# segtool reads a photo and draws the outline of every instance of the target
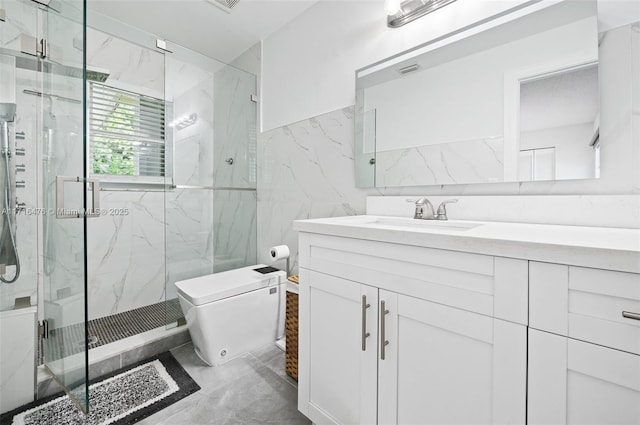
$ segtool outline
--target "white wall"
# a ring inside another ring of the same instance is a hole
[[[322,0],[287,25],[263,41],[262,96],[262,130],[266,131],[311,117],[353,105],[355,101],[355,71],[368,65],[522,4],[526,0],[459,0],[414,22],[397,29],[387,29],[383,0]]]

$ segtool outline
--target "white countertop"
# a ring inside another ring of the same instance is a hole
[[[294,221],[293,228],[298,231],[393,243],[451,250],[580,266],[640,273],[640,229],[630,229],[498,222],[450,220],[445,222],[396,217],[363,215]]]

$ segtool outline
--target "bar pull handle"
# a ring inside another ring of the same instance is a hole
[[[89,217],[100,217],[100,181],[97,179],[88,179],[88,183],[91,185],[92,195],[91,211],[86,215]]]
[[[80,211],[68,209],[70,210],[65,209],[64,200],[64,190],[65,182],[73,182],[78,183],[82,181],[80,177],[76,176],[56,176],[56,218],[59,219],[80,218]]]
[[[381,301],[380,304],[380,359],[384,361],[386,357],[385,353],[386,347],[390,342],[386,339],[386,315],[389,314],[389,310],[386,309],[385,301]]]
[[[636,313],[625,311],[623,311],[622,314],[623,318],[626,318],[636,320],[640,320],[640,313]]]
[[[366,311],[371,305],[367,303],[366,299],[366,295],[362,295],[362,351],[366,351],[366,340],[370,335],[369,331],[368,333],[367,331],[366,320]]]

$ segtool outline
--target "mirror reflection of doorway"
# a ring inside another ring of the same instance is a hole
[[[519,174],[519,181],[532,181],[551,180],[555,179],[556,169],[556,154],[554,146],[548,148],[544,148],[521,150],[519,156],[518,170]]]
[[[521,181],[557,179],[579,179],[596,177],[594,143],[597,139],[599,123],[599,107],[598,66],[596,62],[588,65],[553,71],[520,81],[520,133],[519,137],[520,161],[526,169],[519,171]],[[531,157],[531,162],[538,165],[533,170],[531,179],[523,178],[529,175],[528,162],[522,156]],[[553,161],[553,174],[550,168]]]

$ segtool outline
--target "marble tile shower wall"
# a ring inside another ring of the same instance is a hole
[[[163,301],[165,292],[165,236],[164,232],[165,216],[165,194],[161,192],[101,191],[101,209],[121,209],[129,213],[120,215],[106,215],[88,220],[87,236],[88,278],[88,311],[90,320]],[[87,61],[90,67],[107,70],[110,74],[106,84],[156,97],[164,97],[164,57],[160,53],[93,29],[87,29]]]
[[[173,283],[180,280],[213,272],[213,197],[210,191],[196,188],[170,190],[166,195],[166,241],[167,297],[173,299],[176,295]],[[192,87],[175,96],[173,100],[174,116],[179,117],[197,114],[197,121],[189,127],[174,130],[174,181],[175,185],[200,186],[212,186],[213,170],[213,142],[214,126],[213,103],[213,74],[204,72]],[[168,61],[167,77],[170,81],[185,71],[186,64],[173,60]]]
[[[213,179],[216,186],[223,187],[246,188],[256,188],[256,131],[256,104],[252,102],[251,95],[257,95],[256,77],[250,73],[241,72],[230,66],[225,66],[216,72],[214,80],[214,91],[216,95],[214,99],[215,140],[214,149]]]
[[[166,56],[163,76],[167,83],[163,88],[166,99],[173,102],[173,117],[167,117],[168,122],[177,117],[197,114],[196,123],[183,129],[173,128],[174,148],[174,184],[187,187],[160,192],[108,192],[101,200],[104,208],[128,208],[129,216],[97,219],[89,230],[90,318],[101,317],[176,297],[174,281],[256,263],[256,198],[254,192],[214,191],[197,187],[212,186],[255,188],[255,106],[249,96],[255,93],[255,77],[225,65],[214,73]],[[136,46],[127,46],[127,60],[118,62],[110,50],[123,48],[124,40],[93,42],[100,53],[95,55],[95,63],[110,70],[112,76],[127,81],[126,76],[135,74],[131,68],[143,64],[144,68],[134,84],[153,91],[158,89],[153,68],[153,56]],[[225,163],[225,158],[233,158],[233,164]],[[110,59],[104,62],[103,55]]]
[[[88,299],[89,320],[164,301],[165,263],[164,209],[165,197],[164,192],[128,192],[102,191],[101,196],[101,208],[109,209],[113,208],[126,210],[129,214],[115,215],[106,215],[88,220],[87,238],[88,244],[88,274],[89,278]]]
[[[35,149],[36,125],[36,97],[24,94],[25,89],[37,89],[33,82],[36,76],[35,72],[17,69],[15,86],[17,109],[14,123],[10,125],[10,146],[25,148],[25,157],[13,156],[10,172],[16,163],[25,165],[26,172],[16,174],[16,180],[25,180],[25,188],[17,189],[16,196],[19,202],[23,202],[29,207],[33,208],[37,206],[37,154]],[[33,305],[36,301],[37,285],[37,263],[38,259],[37,236],[38,216],[21,214],[16,217],[16,237],[18,254],[22,264],[22,276],[16,284],[9,285],[1,284],[0,299],[0,311],[13,308],[15,298],[29,296]],[[16,2],[8,2],[3,7],[6,13],[6,20],[0,28],[0,38],[3,47],[12,50],[20,50],[20,35],[24,34],[33,37],[37,36],[37,18],[33,7]],[[4,164],[1,164],[0,170],[4,172]],[[8,271],[13,274],[13,267]],[[1,90],[8,90],[5,86]],[[4,207],[4,201],[0,204]]]
[[[38,282],[49,278],[38,269],[38,264],[44,264],[43,252],[37,248],[43,244],[43,229],[45,217],[35,209],[42,206],[43,188],[43,174],[75,161],[78,154],[74,140],[79,140],[81,145],[82,114],[78,104],[54,98],[42,98],[23,92],[27,90],[33,92],[51,91],[56,95],[72,99],[81,99],[82,87],[77,78],[53,74],[44,79],[42,74],[17,67],[15,88],[17,105],[15,121],[10,126],[10,143],[16,148],[24,148],[25,156],[13,155],[10,171],[15,173],[15,179],[25,185],[15,190],[16,201],[24,204],[25,210],[19,212],[16,221],[16,242],[21,264],[21,276],[14,285],[3,285],[0,294],[0,309],[12,308],[16,297],[30,297],[32,305],[36,305]],[[30,36],[34,41],[42,35],[41,22],[38,17],[37,9],[28,3],[15,1],[3,2],[7,20],[0,26],[2,47],[15,51],[21,51],[21,36]],[[57,34],[51,45],[50,56],[53,60],[77,58],[81,54],[70,41],[82,32],[80,27],[55,15],[47,20],[48,30]],[[74,280],[82,272],[73,267],[71,255],[67,255],[68,261],[61,260],[61,265]],[[56,248],[73,250],[82,242],[81,238],[70,238]],[[52,131],[48,135],[51,139],[48,147],[44,150],[43,135],[38,130],[43,123]],[[60,226],[57,230],[62,238],[66,237],[65,231],[67,226]],[[24,165],[25,172],[15,172],[16,165]],[[62,39],[70,40],[69,44],[61,44]],[[53,291],[61,288],[52,286]]]
[[[14,156],[9,170],[15,169],[15,164],[25,164],[25,172],[16,173],[16,181],[24,181],[25,188],[17,188],[15,192],[17,202],[25,203],[27,208],[32,209],[38,207],[38,168],[36,146],[36,107],[37,97],[23,93],[23,90],[35,90],[39,88],[34,84],[36,73],[32,71],[17,70],[16,99],[17,107],[15,121],[12,126],[11,139],[16,148],[25,148],[25,156]],[[38,241],[37,237],[39,216],[20,212],[16,218],[15,228],[18,254],[21,262],[21,276],[15,284],[9,285],[2,284],[2,288],[0,300],[0,310],[5,310],[13,308],[15,298],[29,296],[33,306],[37,301]],[[10,268],[8,276],[12,276],[14,268]],[[4,173],[4,162],[0,168]]]

